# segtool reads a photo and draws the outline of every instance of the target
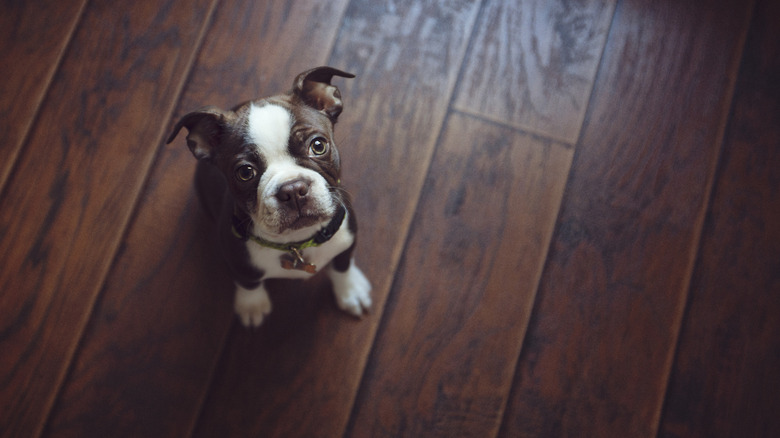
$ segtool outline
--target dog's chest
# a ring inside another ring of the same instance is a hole
[[[262,246],[249,239],[246,243],[252,264],[264,272],[263,279],[274,278],[304,279],[311,277],[312,273],[297,269],[285,269],[283,259],[290,260],[293,256],[287,252]],[[322,271],[330,262],[336,256],[350,247],[354,240],[354,236],[348,229],[348,220],[344,220],[336,234],[328,241],[318,246],[302,249],[301,253],[306,263],[316,266],[316,272]]]

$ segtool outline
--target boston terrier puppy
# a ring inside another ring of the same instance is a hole
[[[336,300],[341,309],[360,317],[371,307],[370,283],[352,259],[358,225],[349,198],[340,185],[340,160],[333,133],[334,126],[342,109],[341,93],[331,82],[333,76],[353,78],[352,74],[328,67],[318,67],[299,74],[288,93],[248,102],[228,111],[211,106],[204,107],[185,115],[175,126],[166,143],[171,143],[182,127],[188,128],[187,145],[198,161],[195,178],[196,191],[215,224],[221,254],[226,261],[236,285],[235,310],[246,327],[258,327],[271,310],[271,303],[263,281],[270,278],[306,279],[323,270],[331,280]]]

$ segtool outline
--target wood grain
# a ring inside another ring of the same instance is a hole
[[[124,436],[188,436],[193,428],[230,326],[233,321],[233,285],[214,247],[212,228],[195,196],[192,179],[196,161],[181,138],[163,148],[156,160],[138,208],[87,329],[72,370],[46,429],[46,436],[115,436],[118,430]],[[331,2],[321,5],[300,2],[221,1],[176,111],[177,117],[208,103],[229,107],[253,97],[286,91],[296,74],[314,65],[322,64],[338,29],[331,24],[339,21],[347,2]],[[321,38],[314,43],[303,36],[315,31]],[[291,50],[299,55],[295,62],[289,61]],[[258,32],[258,23],[268,23]],[[170,127],[168,119],[159,121]],[[279,47],[280,39],[288,42]]]
[[[520,361],[501,436],[654,436],[674,350],[689,280],[721,140],[719,133],[730,103],[730,79],[735,76],[748,14],[742,2],[728,0],[715,2],[621,2],[618,6],[581,140],[576,153],[561,212]]]
[[[296,74],[326,62],[332,48],[346,5],[345,0],[331,2],[277,1],[258,2],[231,0],[222,4],[216,13],[213,29],[205,39],[203,48],[194,77],[189,80],[177,113],[179,117],[207,103],[228,109],[247,100],[288,91]]]
[[[492,436],[497,432],[554,225],[573,152],[569,147],[514,132],[507,128],[455,114],[449,119],[429,172],[412,231],[355,406],[349,436]]]
[[[237,327],[231,334],[195,436],[212,436],[219,434],[281,436],[338,436],[343,434],[410,223],[466,47],[466,43],[477,14],[477,5],[467,2],[398,2],[381,6],[369,1],[352,1],[347,10],[329,64],[357,74],[357,78],[339,83],[346,105],[336,130],[342,156],[344,185],[353,194],[360,228],[355,259],[373,283],[374,308],[371,315],[360,322],[336,310],[327,284],[314,285],[314,304],[301,299],[297,292],[279,290],[271,297],[275,307],[259,337]]]
[[[573,144],[577,140],[613,13],[615,0],[554,1],[540,0],[510,2],[490,0],[485,4],[462,76],[462,83],[454,103],[456,109],[478,115]]]
[[[775,82],[780,75],[780,41],[776,24],[780,14],[778,2],[758,1],[736,88],[735,102],[725,138],[719,172],[705,228],[698,262],[692,280],[688,305],[666,401],[660,435],[671,437],[758,436],[780,436],[778,389],[780,385],[780,267],[780,163],[780,90]]]
[[[0,130],[3,134],[3,139],[0,143],[0,152],[4,156],[0,166],[0,192],[4,186],[35,118],[37,112],[84,7],[85,0],[76,1],[44,0],[35,2],[3,2],[2,11],[0,15],[0,64],[3,77],[0,83]]]
[[[115,2],[95,2],[89,4],[72,39],[72,48],[63,59],[24,150],[0,200],[0,346],[4,359],[0,364],[0,399],[4,401],[0,424],[7,436],[37,436],[49,411],[115,253],[162,134],[161,118],[167,118],[181,81],[186,74],[211,4],[206,2],[183,4],[168,1],[156,4],[132,3],[119,8]]]
[[[477,436],[780,436],[778,378],[780,220],[779,195],[778,3],[768,0],[691,1],[609,0],[482,2],[339,0],[335,2],[222,0],[142,2],[11,0],[0,5],[0,130],[0,408],[0,436]],[[182,140],[162,145],[175,119],[202,104],[228,105],[288,89],[295,73],[322,63],[356,72],[356,80],[336,79],[347,105],[336,128],[347,189],[354,195],[360,226],[356,260],[374,283],[374,313],[359,321],[337,310],[326,278],[306,283],[276,281],[271,287],[274,312],[259,330],[247,331],[237,323],[232,310],[233,287],[211,241],[210,225],[196,199],[191,182],[195,162]],[[550,226],[554,203],[561,203],[554,228]],[[565,188],[560,177],[571,162]]]

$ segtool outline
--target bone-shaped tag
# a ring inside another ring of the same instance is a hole
[[[316,266],[305,261],[301,253],[297,248],[292,248],[289,253],[285,253],[280,257],[281,267],[287,270],[300,270],[312,274],[316,273]]]

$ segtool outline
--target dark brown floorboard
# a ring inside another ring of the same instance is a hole
[[[404,257],[384,317],[381,333],[376,341],[356,403],[349,436],[490,436],[498,429],[542,267],[571,160],[572,148],[557,143],[542,141],[493,124],[457,114],[450,117],[432,165]]]
[[[510,125],[569,143],[575,143],[578,137],[596,72],[602,53],[616,2],[611,0],[590,0],[574,2],[559,0],[538,0],[511,2],[499,0],[488,0],[485,4],[474,34],[471,50],[465,63],[463,75],[454,104],[458,110]]]
[[[0,162],[0,194],[6,182],[42,102],[80,16],[86,1],[47,0],[34,2],[19,1],[15,2],[3,1],[0,17],[0,65],[3,76],[0,82],[0,130],[3,134],[0,150],[4,159]]]
[[[34,436],[39,432],[53,402],[118,247],[163,132],[159,119],[168,119],[183,80],[189,68],[212,4],[203,0],[181,9],[173,2],[127,4],[121,9],[111,2],[91,2],[86,9],[41,108],[37,120],[0,200],[0,301],[0,336],[4,358],[0,365],[0,389],[5,408],[0,414],[3,433],[15,436]]]
[[[527,336],[520,359],[502,436],[652,436],[655,432],[685,302],[689,278],[720,147],[721,126],[731,102],[730,82],[735,75],[749,11],[741,0],[710,2],[657,2],[625,1],[618,4],[581,138],[578,144],[560,215]]]
[[[726,133],[720,166],[705,227],[697,265],[692,280],[688,307],[670,382],[660,435],[674,437],[752,436],[767,437],[780,435],[780,420],[777,416],[780,360],[780,218],[780,92],[776,78],[780,77],[780,41],[776,25],[780,12],[780,3],[764,0],[758,2],[744,54],[731,117]]]

